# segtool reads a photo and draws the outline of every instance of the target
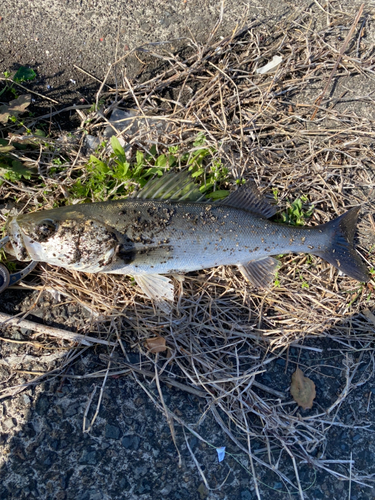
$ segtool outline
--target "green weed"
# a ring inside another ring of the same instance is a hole
[[[177,166],[187,167],[191,174],[202,186],[200,190],[214,200],[222,198],[229,194],[229,190],[217,190],[216,186],[221,184],[228,179],[228,169],[222,165],[221,160],[213,160],[207,174],[206,163],[205,159],[215,153],[212,147],[205,146],[207,140],[201,133],[193,143],[194,148],[192,152],[180,154],[180,146],[170,146],[166,152],[158,156],[156,146],[152,146],[148,154],[138,150],[132,161],[128,161],[124,150],[117,138],[112,135],[111,142],[113,151],[108,160],[92,154],[85,170],[70,188],[71,197],[94,201],[104,201],[110,197],[116,198],[126,196],[135,190],[138,186],[143,187],[152,176],[156,175],[160,177],[164,173]],[[98,148],[97,153],[104,149],[103,144]]]
[[[30,68],[23,66],[21,66],[17,71],[13,77],[13,81],[19,83],[25,82],[28,81],[32,81],[36,78],[36,74],[34,70]]]
[[[10,152],[16,149],[14,145],[9,145],[8,141],[4,139],[0,139],[0,185],[3,183],[1,177],[11,182],[16,182],[22,179],[30,179],[32,172],[28,168],[24,166],[22,162],[9,155]]]
[[[204,162],[205,158],[210,156],[214,156],[216,152],[214,148],[206,145],[206,139],[203,133],[200,133],[194,142],[193,145],[196,150],[189,154],[182,155],[181,159],[181,163],[186,164],[192,173],[192,177],[197,179],[202,185],[200,191],[208,196],[213,200],[216,200],[224,198],[229,194],[229,190],[216,190],[217,183],[218,184],[228,181],[229,169],[223,165],[221,159],[213,160],[210,167],[209,173],[207,174]]]
[[[304,195],[298,198],[290,204],[286,211],[281,213],[282,219],[283,222],[292,225],[304,225],[307,218],[311,217],[313,213],[315,207],[313,205],[307,210],[304,209],[304,205],[308,200],[307,196]]]
[[[96,111],[97,111],[102,108],[102,107],[105,103],[105,99],[100,99],[97,106],[96,103],[92,104],[92,105],[89,109],[89,113]],[[90,121],[89,119],[88,121]]]
[[[274,286],[276,287],[280,287],[280,283],[279,274],[278,272],[275,273]]]
[[[36,73],[30,68],[24,67],[26,66],[21,66],[13,76],[11,79],[11,73],[8,71],[4,71],[3,74],[6,79],[8,79],[5,84],[4,88],[0,92],[0,97],[4,92],[9,92],[16,98],[18,97],[18,93],[14,87],[14,83],[21,83],[34,80],[36,77]]]

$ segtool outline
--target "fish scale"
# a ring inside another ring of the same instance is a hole
[[[240,209],[204,204],[151,202],[139,200],[129,200],[127,204],[127,213],[121,221],[115,214],[112,219],[106,215],[105,222],[134,241],[134,260],[128,264],[127,273],[134,275],[139,274],[148,274],[152,265],[152,272],[163,274],[172,274],[178,272],[186,272],[223,265],[233,265],[263,258],[270,255],[292,252],[304,252],[323,251],[329,244],[329,236],[318,228],[283,226]],[[120,261],[114,261],[101,272],[123,273]],[[142,214],[135,225],[132,221],[135,213]],[[163,210],[169,210],[168,220],[163,218]],[[148,213],[150,206],[155,211],[151,217]]]
[[[173,300],[173,285],[165,275],[189,272],[221,265],[237,265],[246,278],[258,287],[266,287],[272,280],[279,263],[271,256],[292,252],[297,253],[310,253],[321,257],[348,275],[360,281],[368,281],[369,277],[366,267],[355,251],[353,241],[359,211],[359,207],[355,207],[336,219],[326,224],[312,227],[281,224],[268,220],[276,211],[251,183],[242,186],[227,198],[216,203],[201,201],[202,194],[186,173],[175,174],[171,173],[146,184],[145,189],[132,198],[121,200],[70,206],[18,216],[10,220],[7,226],[10,244],[6,250],[21,260],[43,261],[50,264],[81,271],[133,275],[145,294],[159,303],[160,307],[167,311],[165,300]]]

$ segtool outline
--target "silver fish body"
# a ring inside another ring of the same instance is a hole
[[[199,203],[168,203],[149,200],[131,200],[97,203],[67,207],[19,217],[9,224],[8,231],[14,242],[16,234],[22,234],[22,244],[13,246],[22,250],[17,254],[19,260],[39,260],[67,268],[89,272],[107,272],[132,275],[153,273],[168,274],[191,271],[223,265],[234,265],[282,253],[324,251],[330,244],[329,235],[318,227],[296,227],[278,224],[244,210],[230,207]]]
[[[93,273],[97,272],[125,274],[144,278],[136,280],[152,299],[163,295],[160,289],[167,281],[160,275],[181,273],[224,265],[238,265],[247,278],[256,285],[265,286],[270,280],[278,263],[269,256],[292,252],[299,253],[304,252],[318,255],[356,279],[366,281],[368,277],[366,269],[354,250],[352,242],[359,209],[355,208],[328,224],[312,227],[298,227],[272,222],[268,218],[275,210],[250,186],[244,186],[220,203],[206,203],[192,201],[149,199],[137,198],[71,206],[19,216],[10,221],[7,228],[15,256],[20,260],[36,260],[63,267]],[[149,276],[157,289],[155,293],[149,290]],[[166,299],[171,297],[170,292],[165,294]]]

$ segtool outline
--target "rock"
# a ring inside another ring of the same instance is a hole
[[[121,432],[119,428],[113,425],[109,424],[107,424],[105,428],[105,438],[110,439],[119,439],[121,435]]]
[[[45,414],[47,410],[49,407],[49,399],[45,396],[40,396],[36,404],[36,412],[41,415]]]
[[[88,449],[84,450],[79,461],[80,464],[90,465],[94,465],[98,462],[97,461],[96,451],[91,449]]]
[[[137,436],[125,436],[122,441],[122,445],[127,449],[137,450],[139,448],[140,442],[140,438]]]
[[[17,424],[16,420],[12,418],[8,418],[3,421],[3,425],[6,430],[9,430],[16,426]]]
[[[99,138],[91,135],[87,135],[85,138],[85,144],[86,148],[90,151],[94,151],[99,146],[101,142]]]
[[[24,394],[22,397],[23,403],[26,405],[30,405],[31,401],[30,397],[28,395]]]
[[[200,484],[197,490],[200,496],[200,499],[203,500],[208,496],[208,491],[204,483],[200,483]]]

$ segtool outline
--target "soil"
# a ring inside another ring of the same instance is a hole
[[[177,446],[181,454],[181,468],[166,417],[154,404],[144,388],[157,398],[156,382],[127,375],[110,378],[107,382],[98,416],[90,433],[83,433],[84,417],[92,418],[100,391],[102,379],[79,379],[82,375],[106,368],[99,355],[108,354],[106,349],[97,348],[83,351],[66,370],[65,377],[57,376],[0,402],[0,499],[81,500],[237,499],[252,500],[257,498],[247,456],[237,448],[206,410],[205,401],[168,385],[162,387],[165,402],[170,409],[196,429],[208,441],[204,444],[193,435],[185,436],[182,427],[175,425]],[[33,112],[40,113],[74,104],[93,103],[100,83],[73,66],[78,66],[100,80],[104,78],[109,64],[130,50],[144,43],[178,39],[172,43],[174,49],[184,46],[186,37],[204,40],[217,21],[220,10],[220,2],[195,0],[161,2],[79,1],[43,1],[0,0],[0,72],[16,70],[21,65],[32,67],[38,75],[36,81],[24,85],[44,97],[35,96]],[[375,442],[372,423],[375,417],[375,375],[371,376],[357,386],[346,400],[337,417],[337,425],[331,428],[328,438],[316,452],[317,460],[353,460],[355,469],[367,471],[371,484],[375,470]],[[310,344],[317,352],[290,349],[287,359],[276,359],[258,381],[288,394],[291,375],[298,360],[311,369],[317,388],[317,403],[324,410],[345,387],[345,348],[331,340],[318,339]],[[31,377],[27,372],[43,372],[61,365],[62,350],[41,350],[38,363],[26,341],[32,333],[21,328],[3,327],[1,336],[12,341],[0,343],[0,376],[2,387],[23,383]],[[7,291],[1,296],[0,311],[12,314],[27,311],[33,303],[38,302],[28,319],[76,331],[86,330],[90,319],[87,311],[79,307],[65,306],[48,294],[21,292],[17,289]],[[338,480],[328,473],[318,472],[308,463],[300,468],[300,479],[306,499],[363,500],[375,498],[375,488]],[[244,17],[273,24],[293,9],[289,2],[268,0],[261,2],[227,4],[217,36],[227,36]],[[295,492],[289,494],[278,478],[260,467],[256,469],[262,500],[297,498]],[[302,1],[301,9],[313,9],[318,23],[325,23],[328,5]],[[129,78],[142,77],[143,64],[135,62],[124,68]],[[359,76],[354,91],[365,94],[373,91]],[[74,129],[78,124],[68,116],[59,123],[64,130]],[[342,10],[357,11],[360,2],[341,2]],[[318,359],[327,361],[325,370],[316,374],[313,369]],[[284,453],[281,458],[293,481],[293,466]],[[219,463],[216,448],[225,446],[227,454],[223,462]],[[193,454],[212,489],[208,491],[196,465]],[[128,358],[136,364],[138,354],[127,345]],[[266,460],[268,450],[259,450],[259,457]],[[369,113],[369,108],[358,108],[358,113]],[[372,360],[364,358],[363,369]],[[107,84],[116,85],[112,75]],[[354,423],[355,427],[349,430],[345,425]],[[48,103],[45,96],[58,102]],[[94,390],[93,403],[88,405]]]

